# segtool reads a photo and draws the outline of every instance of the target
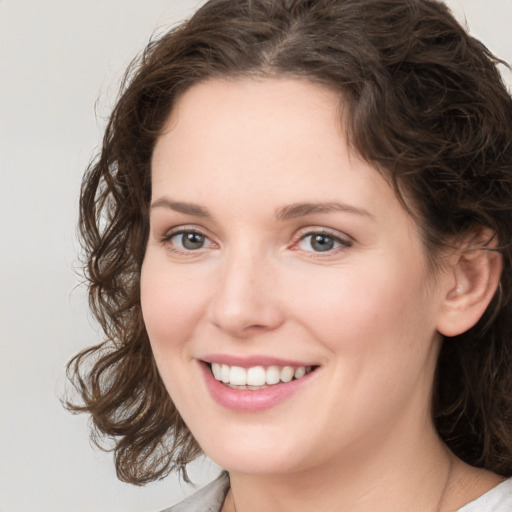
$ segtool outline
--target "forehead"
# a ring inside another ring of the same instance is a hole
[[[275,208],[287,203],[319,201],[341,201],[363,209],[402,210],[389,186],[373,166],[362,160],[350,146],[343,128],[343,104],[339,95],[329,89],[307,81],[290,79],[209,80],[192,87],[181,97],[170,116],[163,133],[157,142],[152,160],[153,184],[153,197],[168,194],[179,200],[188,200],[193,193],[195,202],[217,203],[221,205],[237,205],[240,209],[245,210],[274,203]]]
[[[159,147],[171,139],[176,147],[167,149],[182,154],[188,150],[187,144],[180,146],[182,142],[188,143],[193,140],[200,145],[202,153],[188,151],[187,157],[200,159],[202,155],[223,155],[226,160],[251,152],[257,161],[264,160],[265,154],[276,156],[277,145],[292,155],[315,146],[318,151],[321,147],[320,142],[329,134],[338,149],[342,149],[338,140],[342,134],[340,118],[340,97],[330,90],[307,81],[287,79],[240,79],[231,81],[223,80],[208,80],[192,87],[179,100],[172,111],[156,149],[154,157],[159,155]]]

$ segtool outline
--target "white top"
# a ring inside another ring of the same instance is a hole
[[[177,504],[160,512],[220,512],[229,488],[229,477],[227,472],[222,472],[218,478],[204,487],[188,498]],[[492,489],[477,499],[460,508],[457,512],[512,512],[512,477]]]
[[[458,510],[458,512],[512,512],[512,477],[492,489],[477,499],[467,504]]]

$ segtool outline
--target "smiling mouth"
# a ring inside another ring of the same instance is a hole
[[[246,368],[217,363],[207,363],[215,380],[222,383],[228,387],[233,389],[248,390],[255,391],[265,389],[279,384],[286,383],[303,378],[310,373],[316,370],[317,366],[300,366],[296,367],[288,366],[278,366],[274,365],[266,366],[255,366]]]

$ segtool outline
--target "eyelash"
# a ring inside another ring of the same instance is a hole
[[[195,235],[199,236],[203,238],[205,242],[209,241],[211,245],[216,245],[205,234],[200,231],[196,229],[190,228],[183,228],[183,227],[173,231],[171,231],[161,238],[161,242],[165,245],[170,245],[169,249],[173,252],[181,255],[190,256],[197,256],[201,249],[205,247],[201,247],[195,250],[193,249],[184,249],[177,247],[171,242],[173,238],[187,234],[191,235]]]
[[[354,242],[350,239],[339,236],[328,230],[322,229],[310,229],[299,233],[290,247],[291,250],[301,250],[299,246],[303,241],[310,237],[318,236],[330,239],[335,246],[323,251],[308,250],[302,249],[303,252],[308,253],[308,257],[328,257],[352,246]],[[217,245],[209,239],[209,237],[199,230],[192,228],[187,228],[183,227],[170,232],[161,238],[161,243],[170,245],[170,250],[181,255],[190,256],[197,256],[204,247],[204,246],[194,249],[185,249],[178,247],[171,242],[173,238],[185,235],[195,235],[201,237],[205,242],[209,242],[211,247]]]
[[[299,233],[297,241],[292,244],[292,249],[300,251],[299,244],[309,237],[319,236],[331,239],[334,244],[338,245],[325,251],[306,250],[302,250],[307,253],[309,257],[327,257],[349,248],[353,245],[353,241],[347,237],[344,238],[328,230],[322,229],[308,229],[306,232]]]

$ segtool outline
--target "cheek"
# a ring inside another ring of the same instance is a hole
[[[190,381],[190,377],[187,373],[191,357],[189,351],[189,341],[193,338],[204,311],[203,304],[208,303],[205,294],[208,288],[203,286],[199,287],[196,279],[184,272],[174,272],[166,260],[148,251],[142,268],[141,279],[141,304],[144,321],[156,363],[165,386],[174,404],[180,412],[192,409],[200,410],[200,404],[187,385]]]
[[[144,321],[155,355],[163,351],[176,350],[190,337],[201,317],[203,309],[207,287],[198,285],[198,280],[184,272],[172,272],[166,262],[160,262],[157,257],[148,254],[143,264],[141,276],[141,304]]]
[[[385,273],[367,266],[361,271],[341,272],[326,286],[320,286],[310,282],[308,289],[296,303],[296,311],[302,313],[302,325],[307,324],[307,328],[314,339],[325,347],[330,355],[326,364],[332,384],[331,397],[336,406],[326,413],[324,423],[353,425],[354,435],[377,423],[391,425],[411,399],[411,394],[420,393],[423,398],[428,395],[435,365],[436,345],[434,316],[425,291],[424,274],[406,273],[397,266],[388,265]],[[419,407],[424,407],[425,397]],[[339,434],[332,432],[333,439]]]
[[[435,324],[428,312],[428,303],[425,293],[425,275],[421,272],[407,272],[401,267],[383,264],[384,270],[376,266],[362,265],[358,267],[342,269],[327,282],[311,280],[301,293],[294,293],[296,310],[309,325],[310,330],[334,352],[341,350],[356,357],[362,355],[366,348],[379,352],[392,352],[396,358],[396,348],[400,345],[405,346],[430,339],[435,331]]]

